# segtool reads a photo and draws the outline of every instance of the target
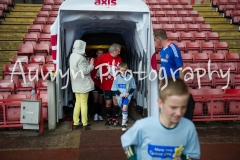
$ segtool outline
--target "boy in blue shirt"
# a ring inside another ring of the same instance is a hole
[[[127,74],[128,67],[126,63],[122,62],[123,63],[120,63],[118,67],[120,72],[121,73],[117,75],[113,83],[111,90],[114,91],[115,91],[116,97],[117,98],[119,107],[122,109],[122,131],[126,131],[127,129],[128,111],[128,106],[130,101],[133,94],[133,92],[136,87],[135,83],[135,79],[128,73]]]
[[[134,125],[126,132],[121,136],[122,147],[123,147],[128,158],[128,160],[151,160],[155,159],[164,160],[188,160],[192,158],[196,159],[200,159],[200,147],[197,133],[194,124],[189,120],[183,117],[184,113],[186,112],[189,95],[188,87],[184,81],[178,78],[177,78],[175,82],[172,78],[167,78],[168,84],[161,92],[160,97],[158,100],[158,104],[161,109],[161,113],[136,121]],[[165,85],[163,81],[163,85]]]

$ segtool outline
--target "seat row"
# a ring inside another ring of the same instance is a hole
[[[195,75],[194,73],[193,78],[191,78],[187,76],[185,81],[190,87],[198,89],[208,89],[215,88],[220,89],[225,86],[227,85],[227,88],[230,89],[239,89],[240,87],[240,76],[239,74],[235,74],[231,73],[229,76],[221,77],[219,74],[219,76],[216,74],[212,74],[209,78],[209,74],[202,75],[198,77],[196,73]],[[211,76],[211,80],[210,78]]]
[[[154,17],[164,17],[169,16],[169,17],[173,16],[184,17],[198,17],[199,13],[198,15],[198,11],[194,10],[168,10],[164,11],[166,10],[159,11],[155,10],[157,11],[151,11],[151,16]]]
[[[214,7],[218,7],[220,5],[238,5],[240,2],[240,0],[212,0],[211,3],[212,6]]]
[[[30,58],[30,60],[28,56],[14,56],[12,62],[12,64],[17,63],[15,62],[19,61],[23,64],[34,63],[40,64],[42,65],[46,63],[47,64],[53,64],[53,59],[51,55],[50,55],[46,57],[45,57],[41,55],[31,55]]]
[[[155,24],[167,23],[174,24],[182,24],[186,23],[197,24],[201,24],[205,23],[205,21],[203,17],[151,17],[152,23]]]
[[[150,10],[150,11],[154,11],[167,10],[193,10],[192,5],[148,5],[148,6]]]
[[[65,1],[63,0],[44,0],[43,4],[46,5],[60,5]]]
[[[213,62],[240,62],[240,58],[238,53],[229,53],[225,54],[221,53],[211,53],[211,54],[203,52],[204,53],[196,53],[192,54],[188,53],[181,54],[182,58],[184,62],[189,63],[189,62],[191,63],[204,62],[208,62],[210,59],[212,63]]]
[[[219,36],[217,32],[175,32],[177,33],[167,31],[167,33],[168,39],[174,42],[219,42]],[[162,28],[166,30],[163,26]]]
[[[58,11],[60,7],[60,5],[47,5],[43,4],[41,8],[41,11]]]
[[[46,33],[47,32],[46,30],[44,31],[45,33],[34,32],[27,33],[25,34],[23,40],[25,41],[23,42],[30,41],[38,42],[45,41],[51,41],[51,35],[50,33]]]
[[[167,4],[173,5],[177,5],[178,4],[183,5],[187,5],[188,4],[187,0],[143,0],[146,4],[151,5],[159,5],[157,4],[162,5],[169,5]]]
[[[46,41],[48,42],[42,41],[44,43],[37,44],[39,43],[28,41],[27,42],[29,43],[21,44],[19,45],[17,55],[22,56],[27,56],[29,57],[34,54],[35,55],[42,55],[46,57],[46,56],[51,54],[51,46],[48,44],[52,42],[50,42]]]
[[[229,48],[227,43],[225,42],[192,42],[176,42],[173,44],[176,44],[180,50],[181,51],[184,53],[192,53],[190,54],[196,53],[200,53],[204,52],[209,54],[214,53],[225,53],[223,54],[229,53]],[[156,46],[159,51],[161,48],[161,46]]]
[[[42,11],[42,10],[38,12],[37,17],[57,17],[58,13],[58,11]]]

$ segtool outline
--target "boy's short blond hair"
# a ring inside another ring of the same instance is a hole
[[[128,69],[128,67],[127,63],[123,62],[119,64],[118,68],[123,68]]]
[[[163,82],[161,87],[162,87],[167,83],[166,89],[165,87],[164,89],[160,91],[160,98],[163,102],[167,99],[165,98],[176,95],[179,96],[185,95],[189,95],[188,85],[181,79],[180,78],[176,78],[174,82],[173,78],[166,78],[168,79]]]
[[[166,31],[164,29],[160,29],[154,32],[154,37],[158,38],[162,38],[160,39],[164,40],[168,39]]]

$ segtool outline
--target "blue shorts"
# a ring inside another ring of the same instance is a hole
[[[129,99],[127,98],[122,98],[122,104],[121,109],[124,105],[128,105],[129,101]]]

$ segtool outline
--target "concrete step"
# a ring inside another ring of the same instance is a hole
[[[12,10],[9,15],[19,15],[32,16],[37,16],[38,12],[25,12],[21,11],[23,12],[15,11],[13,12]]]
[[[3,40],[9,41],[9,40],[13,41],[17,41],[15,40],[19,41],[23,40],[23,38],[25,34],[23,33],[16,33],[12,32],[14,33],[8,33],[10,32],[6,33],[2,32],[0,37],[0,41],[5,41]]]
[[[238,46],[237,48],[240,48],[240,44],[239,46],[240,43],[240,39],[232,40],[231,38],[230,40],[224,39],[225,40],[220,40],[222,41],[227,42],[229,46]],[[237,47],[233,47],[235,48]]]
[[[10,11],[17,12],[24,12],[22,11],[29,12],[37,12],[41,10],[39,9],[30,9],[32,8],[26,9],[14,9],[14,8]]]
[[[30,18],[35,19],[33,18],[37,17],[37,13],[36,15],[8,15],[5,17],[10,18]]]
[[[6,29],[12,30],[16,30],[20,29],[21,30],[25,30],[26,28],[26,31],[29,27],[29,25],[0,25],[0,31],[3,30],[8,30]]]
[[[196,7],[210,7],[210,3],[206,3],[202,4],[194,4],[191,6]]]
[[[0,65],[0,75],[2,75],[2,71],[4,70],[4,65],[7,64],[11,64],[11,62],[1,62]]]
[[[17,50],[13,51],[0,51],[0,59],[12,59],[16,54],[17,56]]]
[[[218,20],[214,21],[205,20],[205,23],[208,24],[212,25],[213,24],[219,25],[220,24],[226,24],[226,25],[231,23],[228,21],[216,21]],[[205,18],[204,17],[204,19],[205,19]]]
[[[227,32],[218,32],[219,36],[222,37],[239,37],[240,36],[240,32],[229,31]]]
[[[211,24],[212,29],[237,29],[235,28],[233,27],[235,26],[228,24],[230,25],[220,24]]]
[[[37,11],[38,9],[38,12],[41,8],[41,6],[14,6],[13,10],[14,9],[21,10],[30,10],[28,9],[32,10],[36,10]]]
[[[240,46],[238,42],[238,44],[234,44],[230,43],[228,44],[229,46],[229,48],[234,49],[240,49]],[[239,53],[240,53],[240,52],[239,51]]]
[[[231,36],[227,37],[223,36],[225,37],[220,37],[220,41],[226,41],[230,40],[235,41],[236,40],[240,40],[240,37],[233,37]]]
[[[233,28],[228,28],[230,29],[224,28],[221,29],[221,28],[218,29],[212,29],[212,32],[230,32],[228,31],[235,32],[233,31],[237,32],[238,30],[239,29]]]
[[[225,19],[226,18],[220,17],[213,17],[215,18],[209,17],[204,17],[204,20],[210,22],[228,22],[230,25],[230,21]]]
[[[213,16],[218,17],[222,17],[218,12],[214,12],[210,11],[212,12],[200,11],[198,12],[199,16],[204,17],[208,17],[212,16],[215,17]]]
[[[1,23],[1,24],[8,25],[28,25],[33,24],[33,20],[32,22],[8,22],[4,21],[2,22]]]
[[[215,11],[217,10],[209,6],[208,7],[206,6],[203,7],[199,6],[193,6],[193,10],[202,11]]]
[[[10,51],[14,51],[18,50],[19,43],[20,44],[24,42],[22,41],[0,41],[0,53],[1,51],[1,50]]]
[[[233,48],[229,48],[229,52],[231,52],[240,53],[240,49]]]
[[[17,22],[24,23],[28,23],[32,22],[33,23],[34,18],[10,18],[6,17],[4,22]]]
[[[25,7],[23,6],[28,7],[41,7],[43,5],[41,4],[25,4],[21,3],[17,3],[13,6],[16,7],[20,6]]]

